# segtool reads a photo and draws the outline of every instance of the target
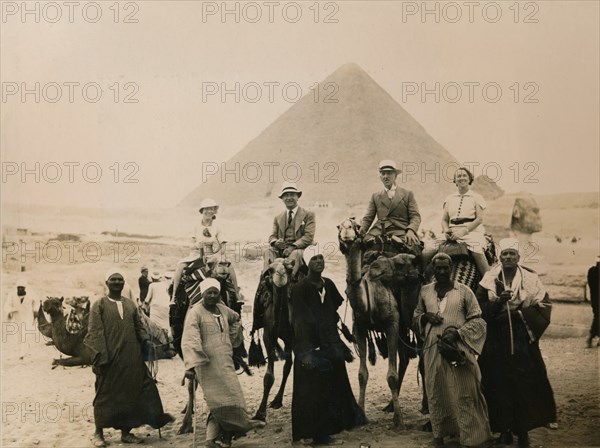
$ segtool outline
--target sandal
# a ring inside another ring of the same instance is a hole
[[[95,448],[103,448],[107,446],[108,445],[102,435],[95,433],[94,433],[90,440]]]
[[[132,444],[140,444],[144,442],[143,439],[140,438],[131,433],[127,433],[127,434],[122,435],[121,440],[122,442]]]

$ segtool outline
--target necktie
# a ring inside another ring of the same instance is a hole
[[[291,224],[293,219],[293,212],[291,209],[288,213],[288,217],[287,224],[288,228]]]

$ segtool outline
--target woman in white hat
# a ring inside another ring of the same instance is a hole
[[[218,225],[214,223],[219,206],[214,199],[207,198],[202,201],[200,205],[199,212],[202,216],[200,225],[196,227],[192,239],[193,244],[189,255],[178,262],[177,270],[174,275],[173,286],[173,300],[184,269],[192,262],[202,257],[204,262],[208,264],[213,264],[219,261],[219,253],[223,254],[226,241],[221,230]],[[237,292],[237,287],[233,271],[230,267],[230,275]]]

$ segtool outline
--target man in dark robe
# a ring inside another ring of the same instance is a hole
[[[481,282],[476,295],[488,326],[487,337],[479,362],[482,373],[482,384],[489,410],[490,423],[492,431],[501,433],[499,441],[505,444],[513,443],[513,434],[517,435],[520,448],[530,446],[528,431],[556,422],[556,408],[553,394],[539,346],[539,340],[550,322],[551,304],[547,293],[536,273],[519,265],[518,239],[508,238],[500,242],[500,263],[487,272]]]
[[[141,303],[144,303],[148,293],[151,282],[148,276],[149,272],[147,267],[141,267],[141,275],[138,280],[138,285],[140,290],[140,294],[139,298]]]
[[[321,276],[325,263],[322,254],[310,257],[308,247],[305,256],[309,271],[308,276],[299,281],[292,292],[291,303],[291,321],[294,331],[294,352],[295,356],[292,407],[292,437],[294,441],[312,438],[316,444],[330,445],[336,442],[329,436],[368,422],[355,400],[348,377],[345,364],[349,351],[340,338],[337,328],[338,316],[337,309],[343,303],[343,299],[332,280]]]
[[[587,341],[587,347],[591,349],[593,338],[599,336],[600,336],[599,311],[600,306],[599,283],[600,257],[598,257],[595,265],[589,268],[587,275],[587,279],[590,292],[590,298],[593,314],[593,319]],[[600,340],[598,343],[600,347]]]
[[[150,338],[141,322],[138,309],[133,301],[121,296],[125,277],[117,270],[110,270],[106,277],[106,284],[109,291],[108,295],[95,302],[92,306],[89,319],[88,333],[85,339],[85,344],[92,352],[93,370],[96,375],[95,390],[96,394],[93,403],[96,429],[92,441],[95,447],[106,447],[102,429],[110,427],[121,430],[121,441],[125,443],[140,443],[144,441],[131,433],[131,429],[147,424],[157,429],[174,420],[173,416],[164,413],[157,387],[150,375],[142,357],[142,346],[148,353],[151,348]]]

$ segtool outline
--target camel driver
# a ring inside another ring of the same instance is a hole
[[[382,160],[379,164],[379,175],[385,189],[372,194],[367,211],[362,220],[361,229],[362,238],[368,245],[378,239],[384,240],[387,238],[397,244],[406,246],[409,252],[418,256],[421,252],[421,245],[417,234],[421,221],[421,217],[413,193],[396,185],[396,179],[401,170],[398,169],[395,160]],[[375,216],[378,220],[374,225]]]
[[[274,218],[272,232],[268,240],[270,246],[267,250],[264,259],[264,267],[263,272],[267,270],[270,264],[277,258],[286,258],[294,261],[292,273],[292,278],[297,278],[298,271],[303,261],[303,253],[304,249],[313,243],[316,225],[315,214],[298,206],[298,201],[303,193],[297,187],[296,183],[290,182],[284,182],[279,197],[286,206],[286,210]]]

